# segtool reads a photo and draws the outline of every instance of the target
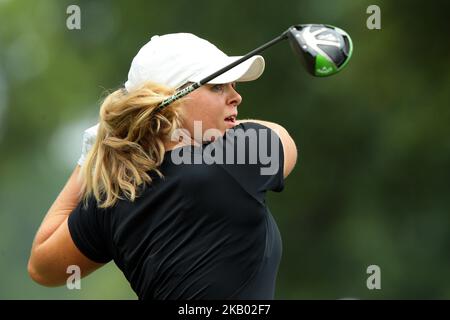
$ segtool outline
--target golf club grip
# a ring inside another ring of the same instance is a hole
[[[159,105],[158,109],[165,107],[171,103],[183,97],[196,89],[201,86],[200,82],[196,82],[198,83],[193,83],[193,84],[179,91],[170,97],[166,99]]]

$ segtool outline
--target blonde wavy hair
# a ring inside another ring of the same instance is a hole
[[[82,200],[87,208],[89,198],[94,194],[98,207],[105,208],[112,206],[120,199],[134,201],[138,195],[138,187],[153,181],[149,173],[154,172],[159,176],[164,177],[158,168],[164,159],[165,145],[169,140],[175,130],[182,127],[181,112],[180,106],[185,98],[176,101],[162,109],[157,108],[159,104],[166,98],[175,93],[174,89],[158,84],[150,82],[131,92],[120,89],[113,92],[105,98],[100,108],[97,138],[80,171],[80,178],[82,185]]]

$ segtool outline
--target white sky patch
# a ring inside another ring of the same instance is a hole
[[[46,70],[49,62],[49,57],[47,48],[39,36],[31,32],[23,34],[19,37],[6,48],[4,57],[5,59],[5,66],[11,78],[20,82],[36,77]]]

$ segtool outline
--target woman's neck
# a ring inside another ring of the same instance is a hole
[[[176,148],[188,145],[192,145],[199,146],[201,145],[193,139],[189,140],[191,141],[186,141],[184,140],[180,142],[169,141],[164,143],[164,145],[166,152]]]

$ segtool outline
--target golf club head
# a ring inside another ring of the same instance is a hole
[[[292,48],[300,56],[308,72],[314,76],[321,77],[329,76],[335,74],[345,67],[351,57],[353,49],[353,45],[350,36],[343,30],[333,26],[320,24],[305,24],[303,25],[296,25],[289,28],[286,32]]]

